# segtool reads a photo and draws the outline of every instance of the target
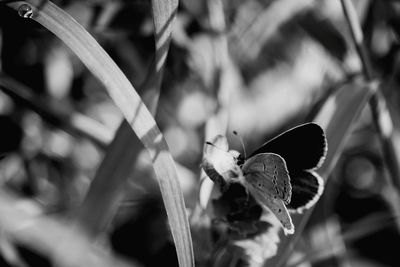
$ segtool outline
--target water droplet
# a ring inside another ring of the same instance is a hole
[[[24,18],[32,18],[33,14],[33,10],[31,6],[27,4],[23,4],[18,8],[18,12],[19,16],[23,17]]]

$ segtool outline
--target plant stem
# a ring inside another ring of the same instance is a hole
[[[393,122],[385,100],[378,88],[372,96],[369,103],[370,105],[374,123],[379,135],[386,164],[391,177],[391,181],[399,193],[400,191],[400,176],[399,157],[395,149],[395,146],[393,138]],[[355,45],[359,57],[362,63],[365,79],[369,81],[373,80],[373,72],[370,58],[366,49],[362,32],[355,8],[351,0],[341,0],[343,11],[350,29],[353,41]]]

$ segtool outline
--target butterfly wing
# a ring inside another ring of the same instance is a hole
[[[312,206],[317,202],[321,195],[323,191],[324,187],[324,181],[316,172],[312,171],[300,171],[291,175],[292,179],[291,178],[292,193],[291,202],[287,206],[290,212],[302,213],[306,209],[310,208]]]
[[[265,206],[271,210],[272,212],[280,222],[284,229],[285,233],[292,234],[294,233],[294,226],[292,220],[283,200],[277,198],[271,197],[273,196],[267,194],[262,190],[258,187],[252,183],[245,183],[245,187],[249,190],[250,194],[254,197],[255,200],[263,206]],[[260,178],[253,178],[253,174],[249,174],[246,178],[250,177],[252,179],[257,180]]]
[[[272,153],[262,153],[250,158],[245,162],[242,169],[246,182],[251,184],[275,198],[278,197],[286,203],[289,203],[291,200],[291,186],[289,174],[286,165],[285,160],[280,156],[276,154]]]
[[[277,154],[269,153],[262,153],[248,159],[244,164],[242,169],[244,178],[242,182],[249,191],[252,196],[262,205],[268,207],[280,221],[286,233],[294,233],[294,227],[290,216],[286,208],[285,203],[289,203],[291,198],[291,190],[290,179],[284,159]]]
[[[281,134],[264,144],[258,149],[250,155],[250,158],[261,153],[275,153],[284,158],[290,173],[293,171],[302,170],[312,170],[317,168],[322,164],[327,152],[327,141],[323,129],[318,125],[314,123],[306,123],[293,128]]]

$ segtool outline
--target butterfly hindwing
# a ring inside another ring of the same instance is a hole
[[[281,223],[286,233],[294,233],[294,227],[290,216],[285,204],[290,203],[291,191],[290,179],[284,159],[277,154],[269,153],[263,153],[254,156],[247,160],[242,167],[243,175],[243,180],[242,182],[257,202],[271,210]]]
[[[247,183],[251,184],[266,195],[275,198],[279,198],[285,202],[286,204],[290,202],[291,196],[291,186],[289,174],[284,159],[279,155],[272,153],[261,153],[249,158],[244,164],[242,168],[244,178]]]
[[[298,170],[311,170],[319,167],[325,157],[327,149],[327,141],[323,129],[318,125],[314,123],[306,123],[291,129],[277,136],[266,143],[250,155],[250,158],[261,153],[275,153],[283,157],[290,172]]]
[[[266,207],[273,213],[280,222],[284,229],[285,233],[292,234],[294,233],[294,226],[292,220],[283,200],[269,196],[252,183],[245,183],[245,187],[246,187],[257,202]]]
[[[299,171],[299,172],[291,174],[292,180],[291,178],[292,194],[291,202],[287,206],[290,212],[294,212],[301,213],[315,204],[320,197],[323,191],[324,187],[324,181],[316,172],[312,171]]]

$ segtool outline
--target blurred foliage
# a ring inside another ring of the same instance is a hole
[[[188,210],[196,216],[200,178],[200,169],[206,122],[224,105],[221,92],[228,98],[228,136],[234,149],[241,151],[240,144],[230,133],[234,129],[243,136],[249,151],[283,130],[305,121],[338,86],[359,73],[361,66],[350,38],[339,0],[307,1],[269,0],[222,1],[226,28],[219,32],[210,22],[209,1],[183,0],[180,5],[161,90],[161,97],[156,118],[165,135],[178,166],[179,176]],[[305,266],[400,266],[396,249],[400,244],[397,202],[391,194],[389,179],[369,110],[367,107],[357,122],[323,195],[288,263],[291,267],[301,262]],[[40,206],[39,214],[69,218],[81,202],[104,155],[104,148],[86,137],[67,130],[62,115],[56,123],[2,88],[0,92],[0,157],[0,181],[3,187]],[[46,110],[65,110],[65,114],[79,113],[102,124],[107,134],[112,135],[120,124],[122,116],[101,85],[61,42],[35,22],[21,18],[13,10],[0,3],[0,59],[2,75],[24,84],[29,93],[48,102],[40,106]],[[115,218],[99,243],[144,266],[177,266],[174,247],[166,224],[166,218],[153,172],[147,158],[143,156],[138,161],[125,188],[124,196]],[[62,0],[54,2],[70,14],[91,33],[113,58],[139,92],[154,58],[153,28],[150,1]],[[375,75],[379,78],[395,124],[394,133],[396,148],[400,152],[399,40],[400,6],[399,1],[354,1],[361,20]],[[232,255],[238,251],[213,244],[216,234],[205,230],[212,223],[200,215],[191,218],[197,266],[225,266],[233,259],[217,258],[225,253]],[[5,235],[0,234],[0,266],[46,266],[45,255],[35,255]],[[222,66],[217,62],[221,55],[215,44],[222,35],[227,41],[228,63]],[[245,264],[239,260],[234,260],[238,266]]]

